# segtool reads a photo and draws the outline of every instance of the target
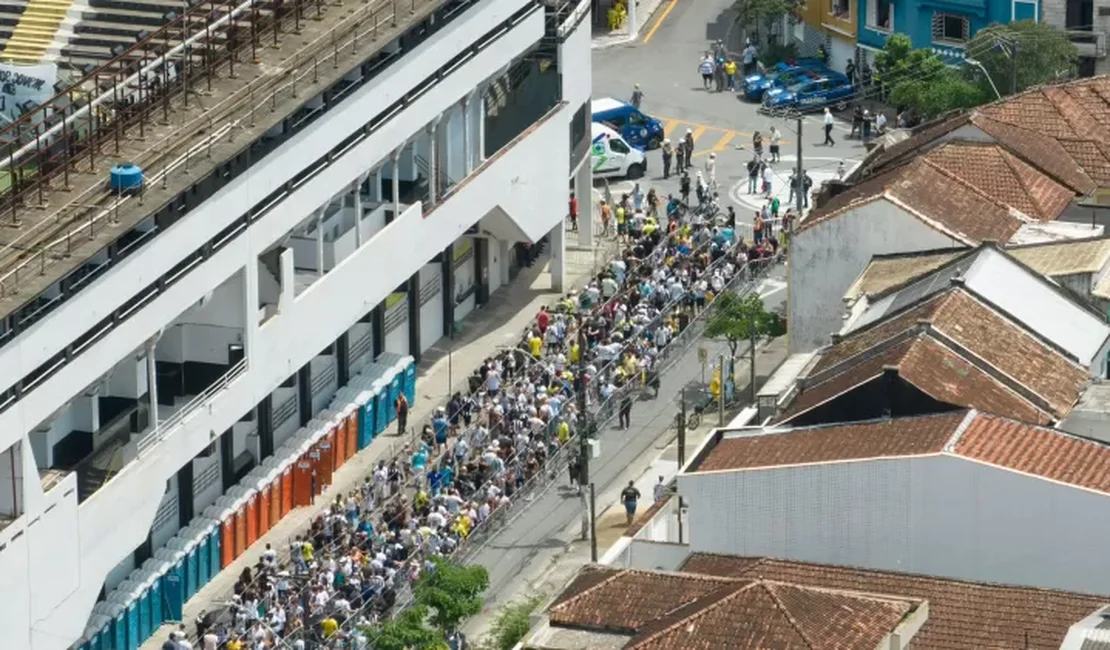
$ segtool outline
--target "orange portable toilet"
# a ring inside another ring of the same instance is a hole
[[[281,476],[281,495],[279,513],[279,518],[283,518],[294,508],[294,472],[296,461],[290,460],[283,465]]]
[[[256,490],[239,485],[228,490],[228,495],[236,499],[242,522],[239,527],[243,538],[242,544],[244,550],[253,544],[259,538],[259,498]]]
[[[267,531],[278,523],[282,517],[281,506],[283,498],[282,492],[284,469],[284,459],[277,456],[272,456],[263,463],[264,476],[269,485],[268,522]]]
[[[308,506],[312,504],[314,495],[313,490],[314,463],[309,454],[295,462],[293,473],[292,508],[299,507]]]
[[[236,524],[235,531],[236,557],[242,555],[248,546],[247,539],[247,523],[248,519],[247,506],[247,499],[244,497],[239,497],[235,499]]]
[[[325,486],[330,486],[332,483],[332,477],[334,469],[334,448],[332,442],[329,438],[335,438],[330,434],[317,444],[316,450],[317,456],[316,463],[318,482],[318,494],[322,492]]]
[[[223,550],[225,541],[229,542],[228,547],[230,551],[230,561],[234,561],[242,552],[245,546],[240,547],[239,538],[239,530],[241,522],[240,509],[236,499],[225,495],[216,500],[216,505],[226,510],[228,514],[227,519],[222,521],[221,536],[221,549]],[[229,529],[225,536],[224,527]]]
[[[344,410],[347,424],[347,443],[346,447],[348,459],[352,458],[357,454],[359,434],[358,425],[358,407],[354,405],[350,405]]]
[[[333,467],[337,470],[345,463],[347,456],[346,450],[347,430],[346,432],[347,424],[346,419],[337,417],[335,421],[335,425],[333,437],[333,447],[335,451],[333,455]]]

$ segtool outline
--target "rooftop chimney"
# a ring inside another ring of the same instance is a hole
[[[839,344],[842,340],[842,336],[839,332],[835,332],[830,334],[830,338],[833,345]]]

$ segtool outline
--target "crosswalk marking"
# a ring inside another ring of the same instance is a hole
[[[711,151],[723,151],[733,139],[739,134],[734,131],[728,131],[723,135],[721,136],[717,143],[713,145]]]
[[[664,122],[664,137],[670,137],[676,127],[678,126],[679,122],[678,120],[670,119],[666,119]]]
[[[703,126],[699,126],[694,129],[692,136],[693,141],[696,143],[702,135],[706,132],[707,128]]]

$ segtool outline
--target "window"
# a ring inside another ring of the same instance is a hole
[[[961,43],[968,41],[970,28],[968,19],[962,16],[952,14],[934,13],[932,25],[932,35],[934,41]]]
[[[830,4],[829,13],[836,18],[844,20],[849,20],[851,17],[851,7],[850,0],[829,0]]]
[[[637,125],[642,124],[646,122],[646,117],[641,113],[637,112],[633,112],[628,115],[628,123],[632,125]]]
[[[610,139],[609,142],[610,148],[613,152],[617,153],[624,154],[630,153],[630,149],[623,141],[615,139]]]
[[[892,31],[893,20],[894,4],[892,0],[868,0],[867,5],[867,26],[872,29],[887,31]]]

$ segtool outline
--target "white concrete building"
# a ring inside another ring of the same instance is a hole
[[[555,284],[564,281],[564,225],[568,187],[589,188],[590,31],[588,2],[537,3],[526,0],[473,0],[449,3],[393,41],[375,42],[367,63],[348,72],[338,88],[302,92],[306,119],[286,119],[253,144],[267,153],[212,162],[188,190],[145,218],[108,247],[40,293],[7,294],[0,317],[0,616],[4,649],[62,650],[78,640],[98,599],[315,415],[356,371],[385,351],[419,356],[514,275],[525,244],[548,238]],[[590,219],[583,219],[582,239],[590,242]]]
[[[690,551],[769,557],[968,580],[1063,589],[1087,593],[1105,593],[1110,582],[1110,562],[1102,548],[1104,512],[1110,511],[1110,486],[1104,469],[1110,461],[1110,448],[1103,443],[971,410],[906,418],[884,419],[850,424],[794,428],[754,428],[718,432],[701,447],[678,478],[678,491],[685,505]]]

